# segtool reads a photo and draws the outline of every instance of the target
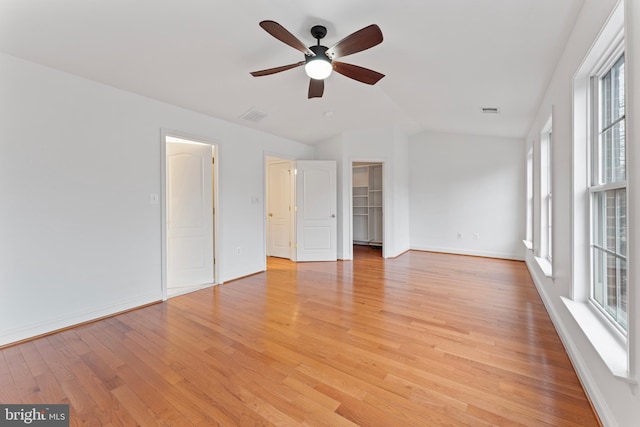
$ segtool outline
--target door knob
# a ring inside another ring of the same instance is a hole
[[[274,215],[271,213],[269,213],[268,216],[271,217]]]
[[[332,213],[331,218],[335,218],[336,216],[337,215],[333,214]]]

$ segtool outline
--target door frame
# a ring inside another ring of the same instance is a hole
[[[167,143],[167,137],[173,137],[201,144],[210,145],[212,148],[212,154],[215,161],[213,169],[213,205],[214,213],[213,217],[214,269],[214,276],[212,280],[213,285],[221,284],[220,280],[221,274],[222,256],[220,248],[221,242],[219,223],[220,212],[219,211],[219,173],[220,157],[218,144],[213,140],[179,131],[166,129],[161,128],[160,147],[160,184],[161,192],[160,196],[161,212],[161,284],[162,300],[166,301],[168,297],[167,292],[167,273],[168,269],[167,254],[168,245],[167,232]]]
[[[389,225],[387,221],[388,216],[386,212],[387,210],[389,193],[387,179],[387,169],[385,160],[378,158],[363,158],[357,157],[349,159],[348,166],[349,170],[347,187],[347,198],[348,210],[347,217],[349,233],[349,240],[348,252],[343,249],[343,252],[349,254],[349,259],[353,260],[353,169],[354,163],[376,163],[381,164],[382,168],[383,201],[382,208],[382,214],[383,218],[382,223],[382,258],[388,258],[388,237],[387,230],[389,230]]]

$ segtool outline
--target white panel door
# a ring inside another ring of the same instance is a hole
[[[276,257],[291,258],[291,225],[291,184],[292,162],[286,161],[285,162],[271,163],[268,164],[268,205],[267,220],[268,234],[267,255]]]
[[[337,261],[337,225],[336,210],[337,198],[336,175],[336,161],[296,161],[297,172],[296,177],[296,221],[297,261]]]
[[[214,274],[213,245],[213,212],[212,147],[204,144],[167,143],[167,287],[199,285],[213,282]]]

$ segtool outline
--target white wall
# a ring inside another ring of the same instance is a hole
[[[0,345],[161,299],[161,254],[160,205],[150,205],[150,194],[161,192],[160,165],[160,128],[174,130],[215,141],[219,144],[219,210],[221,253],[218,257],[222,282],[259,271],[264,267],[264,151],[283,153],[295,158],[312,158],[313,148],[155,101],[5,55],[0,55]],[[237,247],[242,247],[242,255],[234,255]],[[259,198],[257,203],[251,203],[252,196]]]
[[[400,255],[410,249],[410,205],[409,141],[408,136],[396,130],[394,140],[394,152],[393,156],[394,170],[394,187],[392,204],[393,210],[393,235],[389,237],[392,241],[394,250],[394,256]]]
[[[524,254],[522,241],[524,237],[526,171],[524,141],[517,139],[427,132],[411,137],[409,146],[411,248],[416,249],[523,260]],[[478,234],[480,239],[474,239],[474,234]],[[462,238],[458,240],[458,233],[462,233]]]
[[[626,80],[629,95],[626,100],[627,108],[628,168],[629,228],[631,237],[629,249],[629,279],[630,297],[628,310],[630,314],[628,339],[631,347],[632,382],[636,382],[636,386],[613,376],[562,301],[562,297],[571,298],[576,274],[573,270],[572,257],[581,255],[572,253],[572,239],[584,240],[585,229],[574,225],[572,214],[572,140],[573,78],[616,4],[616,0],[586,0],[564,52],[547,89],[527,137],[528,146],[534,145],[535,153],[539,152],[539,134],[552,109],[554,139],[553,148],[554,240],[553,279],[544,276],[530,250],[526,254],[526,261],[545,304],[586,390],[605,426],[638,426],[640,418],[640,394],[637,383],[640,379],[637,370],[640,365],[640,300],[638,267],[640,263],[640,186],[634,185],[640,182],[640,151],[637,146],[640,128],[637,118],[640,101],[640,30],[640,3],[636,0],[624,0],[627,18],[626,39]],[[534,210],[538,209],[540,201],[536,200]],[[539,168],[537,158],[533,170]],[[572,230],[581,234],[572,236]]]
[[[408,221],[403,221],[408,211],[408,188],[407,151],[408,141],[405,135],[391,127],[383,129],[371,129],[351,131],[316,145],[316,159],[336,160],[338,169],[338,210],[340,214],[338,220],[338,259],[352,259],[351,232],[351,184],[352,162],[357,161],[383,162],[384,234],[383,250],[386,257],[396,256],[409,249],[409,238]]]

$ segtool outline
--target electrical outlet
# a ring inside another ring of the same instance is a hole
[[[241,247],[237,247],[235,251],[236,255],[239,255],[237,256],[241,255]]]
[[[475,240],[479,240],[480,238],[480,237],[479,233],[474,233],[473,238]]]

